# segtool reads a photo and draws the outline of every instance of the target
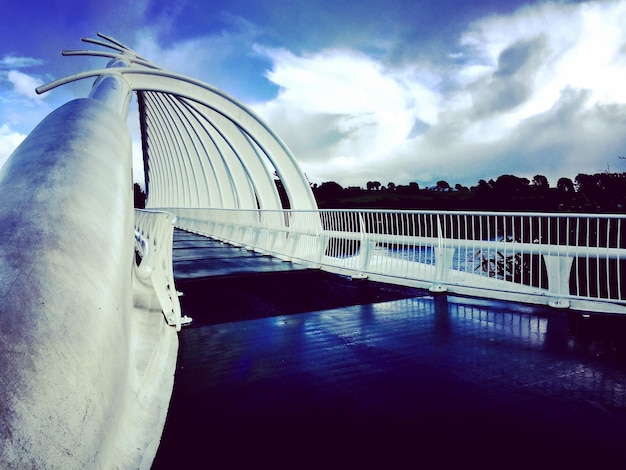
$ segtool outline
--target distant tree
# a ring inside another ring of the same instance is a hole
[[[436,185],[436,189],[440,191],[449,191],[452,189],[448,182],[444,180],[439,180]]]
[[[317,189],[316,194],[320,197],[325,199],[336,198],[341,196],[343,191],[343,187],[338,183],[333,181],[323,182]]]
[[[377,190],[379,190],[381,187],[382,186],[380,182],[378,181],[373,181],[372,184],[373,188]]]
[[[141,187],[138,183],[134,183],[133,187],[134,193],[134,207],[137,208],[141,209],[145,208],[146,196]]]
[[[596,186],[595,178],[590,175],[586,174],[578,174],[575,178],[574,183],[575,181],[575,188],[578,192],[583,193],[593,192],[595,184]]]
[[[387,185],[387,189],[391,190],[395,190],[396,188],[396,184],[392,182],[389,182]]]
[[[497,178],[494,184],[493,189],[498,193],[502,195],[506,195],[521,194],[525,193],[529,186],[530,182],[527,178],[522,178],[512,175],[502,175]]]
[[[368,181],[366,184],[366,188],[369,192],[370,191],[374,189],[374,182],[372,181]]]
[[[626,199],[626,173],[609,173],[608,171],[591,175],[585,174],[580,174],[576,176],[575,181],[576,190],[586,201],[596,207],[596,209],[607,210],[623,209]]]
[[[419,189],[419,184],[416,182],[410,182],[409,184],[409,188],[413,191],[418,192],[420,188]]]
[[[480,179],[477,184],[476,186],[472,186],[469,190],[480,193],[485,193],[489,191],[492,187],[486,180],[482,179]]]
[[[541,175],[535,175],[533,178],[532,182],[532,186],[537,190],[542,191],[549,189],[549,184],[548,180],[545,176]]]
[[[466,186],[460,185],[462,184],[457,183],[456,185],[455,183],[455,189],[460,192],[469,192],[469,188]]]
[[[576,184],[578,191],[585,192],[596,193],[602,191],[615,191],[621,189],[625,180],[626,174],[622,173],[616,173],[602,172],[591,175],[579,174],[576,178]]]
[[[575,190],[574,184],[570,178],[562,177],[557,182],[557,190],[564,193],[568,193],[572,194],[576,191]]]

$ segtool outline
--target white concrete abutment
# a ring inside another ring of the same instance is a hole
[[[165,323],[159,309],[155,315],[148,315],[157,304],[144,292],[141,309],[133,309],[132,265],[134,257],[131,137],[124,118],[100,100],[87,98],[72,101],[53,112],[27,137],[0,171],[0,339],[0,468],[149,468],[156,451],[171,392],[177,349],[176,330]]]

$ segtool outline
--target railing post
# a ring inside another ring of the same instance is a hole
[[[454,254],[454,248],[444,248],[443,240],[444,240],[440,216],[437,217],[438,241],[438,245],[435,249],[435,282],[429,289],[429,291],[435,293],[446,292],[447,290],[446,284],[449,278],[449,274],[452,266],[452,262]]]
[[[440,246],[435,248],[435,282],[429,289],[429,291],[434,293],[447,291],[447,287],[445,285],[448,281],[450,271],[452,267],[452,262],[455,250],[452,248],[444,248]]]
[[[287,235],[287,241],[286,254],[290,261],[295,257],[296,253],[297,246],[299,238],[296,228],[297,215],[291,212],[288,212],[289,216],[289,225]]]
[[[569,300],[562,298],[570,294],[569,284],[570,274],[574,257],[568,256],[542,255],[545,262],[548,280],[548,293],[555,298],[549,301],[548,305],[555,308],[569,308],[570,304]]]
[[[360,276],[358,277],[367,277],[364,273],[367,269],[369,265],[373,249],[372,248],[372,243],[369,239],[366,225],[363,219],[362,214],[358,213],[359,220],[360,242],[360,249],[359,258],[358,269]],[[375,247],[375,241],[374,244]]]
[[[319,219],[319,230],[317,234],[318,242],[317,249],[315,254],[316,258],[312,261],[321,265],[325,255],[328,242],[328,237],[325,233],[324,224],[324,212],[320,211],[317,212]]]

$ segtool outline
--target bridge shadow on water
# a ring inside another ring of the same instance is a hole
[[[152,468],[383,468],[469,466],[488,468],[624,467],[626,459],[626,318],[604,315],[584,316],[578,313],[447,296],[433,297],[424,291],[349,279],[318,271],[306,271],[292,265],[177,231],[174,252],[177,287],[186,294],[182,298],[183,313],[194,317],[194,324],[181,330],[179,357],[171,403],[161,445]]]

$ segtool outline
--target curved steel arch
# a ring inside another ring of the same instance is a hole
[[[197,103],[215,113],[211,119],[206,112],[201,115],[215,128],[219,130],[220,134],[230,142],[236,138],[238,143],[231,146],[235,148],[250,148],[245,151],[248,158],[261,157],[254,150],[250,142],[245,142],[237,137],[243,134],[257,146],[273,166],[284,185],[291,209],[317,209],[316,203],[305,176],[300,169],[293,155],[282,141],[254,112],[221,91],[200,82],[169,72],[158,70],[138,70],[131,68],[120,71],[134,90],[141,92],[148,91],[168,94]],[[251,198],[239,173],[240,167],[235,161],[229,161],[227,166],[231,172],[237,172],[237,176],[230,181],[237,193],[243,190],[245,198],[232,207],[243,208],[256,208],[256,201]],[[252,187],[268,189],[266,184],[262,186],[258,177],[267,178],[269,171],[266,167],[265,175],[248,174]],[[239,129],[239,134],[231,127],[217,124],[218,116]],[[181,206],[178,200],[165,201],[169,207]],[[265,201],[267,193],[259,193]],[[282,206],[269,207],[263,208],[274,209]],[[227,184],[224,180],[220,184]],[[272,198],[276,204],[276,198]]]
[[[110,43],[89,39],[83,41],[107,47],[116,51],[65,51],[63,55],[91,55],[111,58],[110,67],[80,73],[54,81],[37,89],[41,93],[69,82],[92,77],[117,77],[137,93],[140,107],[140,122],[149,207],[195,207],[262,209],[283,209],[273,176],[274,172],[281,180],[286,193],[289,207],[293,209],[317,209],[317,205],[307,180],[290,150],[259,116],[242,103],[217,88],[197,80],[161,69],[114,39],[99,34]]]

